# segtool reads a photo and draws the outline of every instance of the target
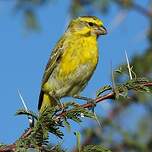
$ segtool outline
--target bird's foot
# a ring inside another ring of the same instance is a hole
[[[63,103],[58,99],[59,100],[55,100],[57,101],[57,105],[59,110],[61,113],[64,112],[65,112],[65,108]]]
[[[75,96],[71,96],[74,98],[83,100],[88,101],[92,100],[94,99],[90,98],[78,95],[73,95]]]
[[[92,100],[89,100],[86,102],[92,105],[89,109],[90,110],[94,113],[94,110],[96,106],[96,100],[94,99],[90,99]]]
[[[64,108],[65,110],[64,105],[65,104],[61,103],[60,99],[56,97],[56,95],[55,91],[51,92],[53,91],[49,92],[50,97],[52,97],[54,99],[55,103],[54,105],[57,106],[59,111],[61,111],[61,113],[65,111]]]
[[[74,95],[73,98],[79,99],[87,101],[87,103],[91,103],[92,105],[92,107],[88,109],[91,110],[94,112],[94,108],[96,107],[96,103],[95,99],[90,98],[82,96],[76,95]]]

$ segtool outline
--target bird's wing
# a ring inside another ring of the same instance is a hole
[[[61,38],[56,45],[51,54],[48,62],[46,66],[42,80],[41,91],[40,90],[39,100],[38,107],[39,111],[42,105],[44,93],[43,89],[42,91],[43,86],[48,80],[53,71],[58,64],[60,60],[64,50],[64,40],[66,39],[62,38]]]
[[[51,54],[48,62],[46,66],[42,80],[42,86],[47,82],[50,76],[54,69],[57,65],[58,64],[60,59],[61,59],[61,56],[63,53],[64,48],[63,50],[64,44],[63,46],[64,42],[64,40],[62,37],[58,42],[54,49],[53,50]]]

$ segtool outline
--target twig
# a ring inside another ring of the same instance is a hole
[[[109,93],[100,97],[96,98],[95,101],[97,103],[101,102],[107,99],[113,99],[115,98],[115,94],[116,93],[113,92]],[[15,147],[16,147],[15,143],[13,144],[11,144],[4,147],[0,148],[0,152],[8,152],[12,151],[13,152],[15,151]],[[25,133],[24,132],[20,138],[24,139],[24,138],[28,137],[31,133],[32,132],[32,128],[31,128],[27,129],[27,131]],[[84,108],[89,108],[95,106],[91,103],[87,103],[85,104],[79,105]],[[64,111],[57,116],[58,118],[61,117],[59,118],[66,116],[66,113],[70,111],[70,110],[68,111]],[[145,83],[141,84],[144,86],[152,86],[152,82],[147,82]]]
[[[100,102],[102,102],[107,99],[115,99],[115,94],[116,93],[113,92],[109,93],[100,97],[96,98],[95,101],[96,104]],[[80,107],[86,108],[90,108],[94,106],[92,103],[88,103],[80,105]],[[61,117],[66,115],[66,113],[70,111],[69,109],[69,111],[65,111],[59,114],[58,117]],[[141,84],[144,86],[152,86],[152,82],[147,82],[145,83]]]
[[[15,143],[13,144],[12,144],[5,146],[1,148],[0,147],[0,152],[15,152],[16,147]]]
[[[32,132],[32,128],[29,128],[25,131],[26,132],[22,134],[20,138],[24,139],[24,138],[28,137],[31,133]]]

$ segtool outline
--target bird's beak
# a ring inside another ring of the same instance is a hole
[[[107,31],[105,27],[103,26],[101,26],[96,29],[96,34],[99,35],[106,35],[107,33]]]

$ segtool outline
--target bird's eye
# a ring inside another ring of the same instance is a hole
[[[87,23],[90,25],[88,26],[92,26],[95,25],[91,22]]]

